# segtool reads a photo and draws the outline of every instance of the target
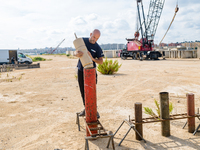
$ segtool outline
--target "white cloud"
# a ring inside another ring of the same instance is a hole
[[[75,25],[86,25],[87,23],[84,19],[83,17],[79,16],[76,17],[71,19],[73,20],[70,21],[70,24]]]
[[[56,46],[62,39],[66,39],[60,47],[73,46],[74,32],[76,32],[79,37],[87,37],[93,29],[97,28],[101,30],[101,36],[98,43],[126,43],[125,38],[132,38],[135,31],[137,7],[136,6],[136,2],[132,0],[123,1],[119,0],[95,0],[97,1],[89,0],[87,2],[79,0],[36,0],[32,1],[16,0],[10,0],[6,1],[1,1],[0,12],[0,17],[1,21],[0,28],[0,48],[36,48]],[[192,41],[199,40],[200,26],[200,19],[198,16],[200,8],[199,0],[181,0],[179,4],[180,9],[167,35],[164,40],[164,42],[181,42],[183,39]],[[173,0],[166,0],[164,7],[155,37],[155,41],[159,42],[168,28],[174,14],[174,10],[177,2]],[[145,15],[147,15],[150,0],[143,0]],[[26,39],[26,43],[22,41]]]
[[[86,20],[93,21],[98,19],[98,15],[94,13],[91,14],[87,16],[86,15]]]

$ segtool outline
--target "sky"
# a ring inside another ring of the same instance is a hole
[[[0,0],[1,5],[0,6],[0,49],[27,49],[51,47],[56,47],[64,38],[65,40],[60,47],[74,47],[73,42],[75,39],[74,32],[79,37],[89,37],[90,33],[95,29],[99,29],[101,32],[101,36],[98,42],[99,44],[118,43],[126,44],[125,38],[132,38],[136,30],[136,16],[137,10],[136,0],[79,0]],[[200,0],[178,0],[179,12],[178,12],[174,21],[163,42],[167,43],[200,40]],[[177,0],[165,0],[164,6],[154,40],[157,45],[164,35],[174,15]],[[145,16],[147,16],[149,7],[150,0],[143,0],[144,10]]]

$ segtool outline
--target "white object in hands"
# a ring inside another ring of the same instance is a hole
[[[84,42],[82,38],[78,38],[74,40],[73,43],[75,47],[76,51],[80,51],[83,52],[83,56],[79,58],[81,59],[80,60],[84,68],[93,68],[94,66],[93,67],[93,62],[91,58],[87,53],[88,52],[87,47],[86,47]]]

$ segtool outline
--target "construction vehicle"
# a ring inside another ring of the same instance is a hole
[[[153,46],[154,48],[154,38],[157,28],[161,15],[165,0],[150,0],[149,10],[148,12],[147,19],[145,19],[144,11],[143,6],[142,0],[136,0],[137,6],[137,17],[136,26],[137,28],[135,34],[134,33],[135,38],[130,39],[126,39],[127,41],[126,48],[120,51],[120,56],[122,59],[126,59],[128,57],[132,57],[132,59],[138,59],[143,60],[144,58],[147,59],[155,59],[155,60],[162,56],[162,54],[158,51],[154,51]],[[141,38],[139,41],[138,39],[140,36],[141,33]],[[138,25],[139,23],[139,27],[138,29]]]

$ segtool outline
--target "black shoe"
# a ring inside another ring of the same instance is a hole
[[[97,110],[97,119],[101,118],[100,117],[100,116]]]
[[[84,115],[85,117],[85,109],[81,112],[80,112],[79,116],[83,117]]]

